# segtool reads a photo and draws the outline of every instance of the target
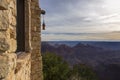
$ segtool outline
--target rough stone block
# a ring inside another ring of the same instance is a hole
[[[17,47],[17,44],[15,39],[10,39],[9,50],[7,51],[11,52],[15,52]]]
[[[8,50],[9,49],[9,45],[5,39],[4,38],[0,38],[0,52],[4,52]]]
[[[11,72],[14,71],[14,70],[16,66],[15,62],[16,64],[16,54],[12,53],[11,54],[7,53],[3,53],[5,54],[0,55],[0,80],[6,78],[9,74],[12,75]],[[9,79],[4,79],[7,80]],[[10,78],[9,80],[11,80]]]
[[[8,9],[8,5],[7,0],[0,0],[0,10],[7,10]]]
[[[4,57],[0,55],[0,79],[1,79],[5,78],[8,73],[7,70],[8,72],[8,67],[6,66],[8,66],[6,62],[7,58],[8,57]]]
[[[9,26],[9,22],[8,13],[7,11],[1,11],[0,9],[0,31],[4,31],[7,30],[8,26]],[[1,3],[0,2],[0,4],[1,4]]]

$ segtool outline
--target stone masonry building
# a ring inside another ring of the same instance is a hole
[[[41,10],[39,7],[39,1],[37,0],[0,0],[0,80],[43,80],[42,71],[42,60],[40,48],[40,43],[41,39],[40,37],[41,31],[41,27],[40,18]]]

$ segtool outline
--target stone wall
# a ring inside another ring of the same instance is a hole
[[[16,5],[16,0],[9,0],[7,3],[8,9],[6,10],[0,10],[0,52],[3,52],[4,54],[5,51],[10,52],[15,52],[16,48],[16,7],[15,3]],[[4,1],[2,2],[0,2],[0,3],[4,3],[3,2],[7,0],[2,0],[0,1]],[[5,3],[6,5],[6,2]]]
[[[13,1],[9,0],[7,3],[6,0],[5,0],[0,0],[3,1],[3,2],[0,2],[1,3],[4,5],[4,2],[5,1],[5,4],[7,4],[8,9],[5,8],[5,10],[0,10],[0,52],[3,53],[7,51],[8,52],[15,52],[16,48],[16,6],[13,4],[16,4],[16,0],[11,0]]]
[[[40,48],[40,40],[41,42],[40,35],[40,15],[40,11],[39,4],[38,0],[25,0],[25,52],[20,52],[16,54],[15,52],[17,47],[16,32],[16,27],[17,23],[16,18],[17,17],[16,0],[0,0],[0,80],[43,80],[42,73],[42,60]]]
[[[14,72],[16,67],[16,63],[17,57],[15,53],[16,47],[16,7],[15,3],[16,5],[16,0],[0,0],[0,80],[15,80],[15,76]]]
[[[38,1],[40,0],[31,0],[31,44],[32,48],[31,59],[32,60],[31,63],[31,80],[42,80],[43,79],[42,72],[42,59],[41,55],[40,51],[41,52],[40,47],[41,37],[40,39],[41,31],[40,25],[41,27],[40,23],[41,25],[40,19],[40,15],[41,11],[39,7],[39,2]]]

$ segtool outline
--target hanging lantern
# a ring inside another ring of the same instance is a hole
[[[43,21],[42,26],[42,30],[45,30],[46,25],[45,25],[44,14],[43,16]]]
[[[46,25],[45,24],[44,19],[42,25],[42,30],[45,30]]]
[[[43,17],[42,29],[43,30],[45,30],[46,25],[45,24],[44,16],[46,12],[43,10],[41,10],[41,13]]]

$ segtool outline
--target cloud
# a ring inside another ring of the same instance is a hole
[[[97,10],[99,10],[95,8],[98,8],[99,8],[99,7],[95,7],[99,5],[100,6],[100,0],[98,3],[98,0],[89,0],[91,1],[87,0],[76,0],[78,1],[70,0],[63,0],[65,1],[57,0],[48,0],[50,1],[45,0],[43,4],[47,4],[45,5],[43,5],[43,9],[44,7],[47,13],[46,16],[46,20],[48,24],[52,23],[56,23],[53,25],[57,26],[56,25],[64,23],[62,24],[66,24],[71,23],[74,21],[74,24],[79,24],[77,23],[81,24],[79,23],[83,24],[82,23],[86,24],[85,23],[89,21],[85,19],[90,18],[91,18],[92,15],[92,18],[98,16],[98,15],[95,10],[96,9]],[[94,10],[90,9],[93,8]]]
[[[71,36],[72,35],[72,36],[80,36],[80,35],[93,35],[97,33],[49,33],[47,32],[47,33],[42,33],[43,35],[70,35]],[[98,33],[97,34],[98,34]]]
[[[77,40],[80,41],[84,41],[82,40],[89,41],[120,41],[120,35],[119,37],[120,33],[119,31],[114,31],[116,32],[102,33],[49,33],[45,34],[47,33],[43,34],[42,35],[42,40],[47,41],[51,41],[55,40],[60,41],[61,40],[66,41],[70,41],[68,40],[73,41]]]
[[[120,31],[120,12],[120,7],[118,3],[120,3],[120,1],[118,0],[75,0],[77,1],[73,0],[41,0],[41,7],[47,11],[45,18],[47,28],[46,31],[41,32],[44,33],[56,33],[56,35],[56,36],[60,34],[57,34],[58,33],[73,33],[77,35],[77,33],[95,33],[105,32]],[[87,37],[88,34],[86,34]]]

